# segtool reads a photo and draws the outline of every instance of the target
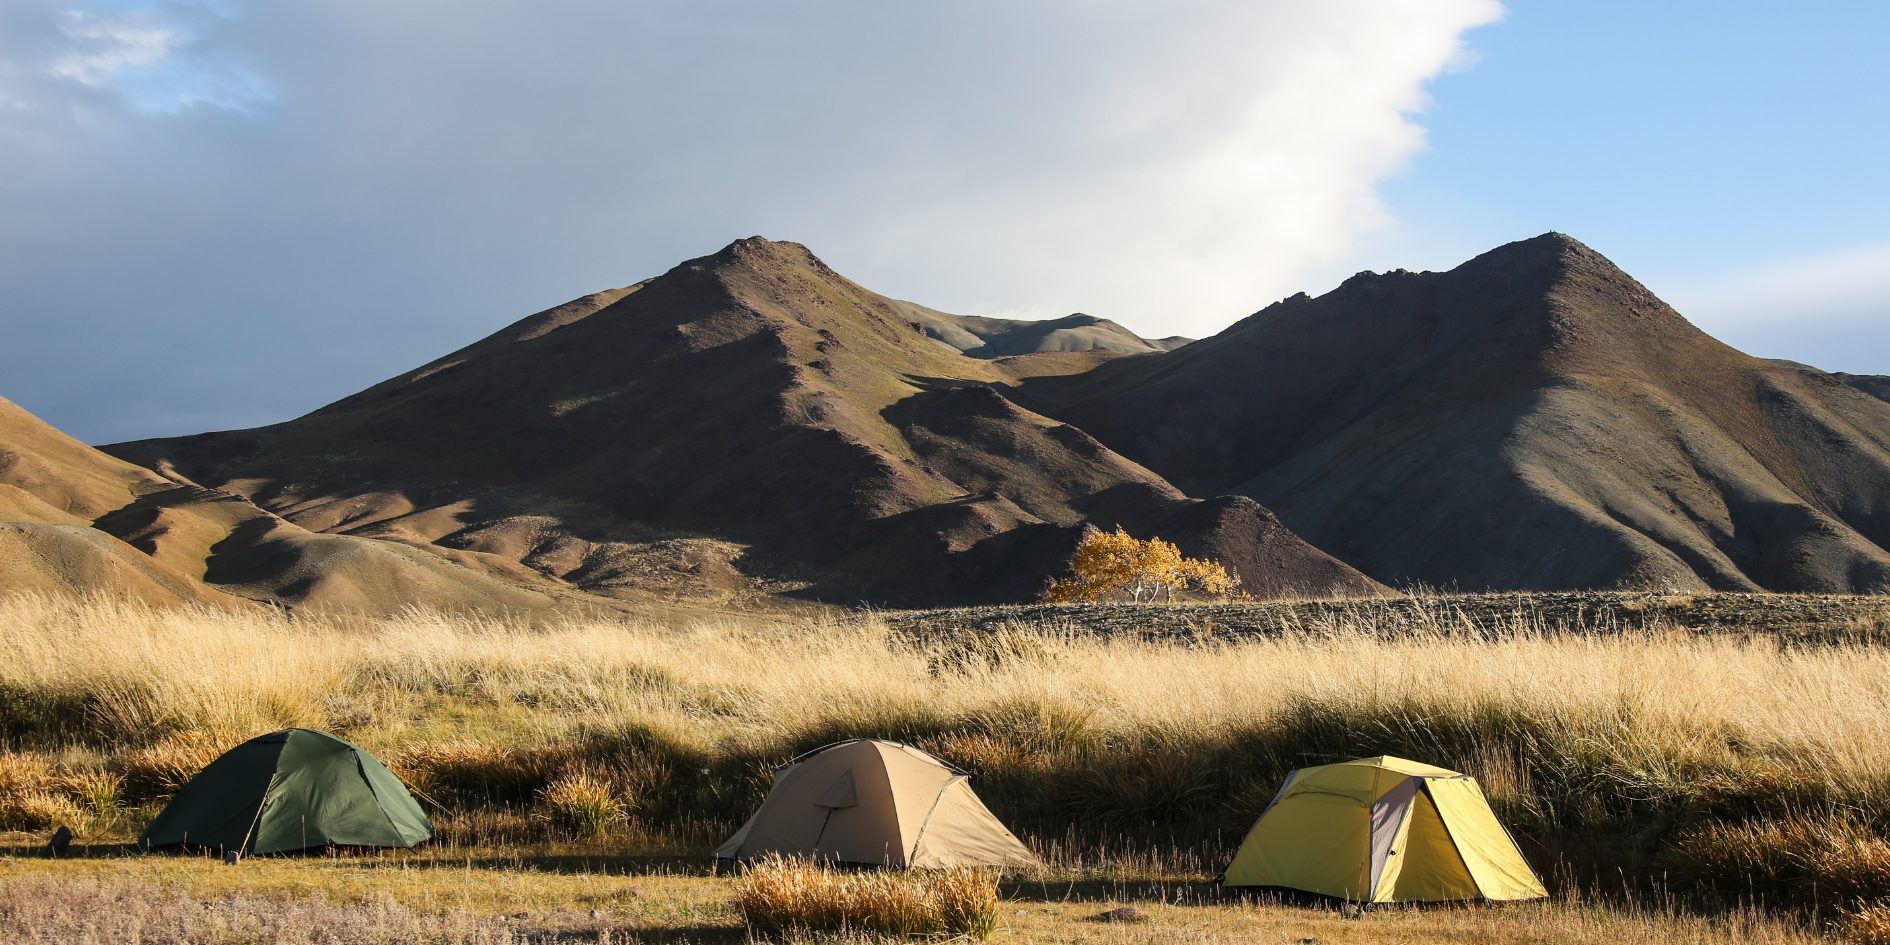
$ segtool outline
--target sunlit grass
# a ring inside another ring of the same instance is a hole
[[[1211,874],[1293,766],[1388,752],[1474,773],[1553,888],[1651,882],[1694,898],[1830,908],[1878,893],[1863,881],[1839,891],[1824,875],[1866,876],[1882,860],[1890,794],[1890,650],[1864,640],[1798,644],[1772,637],[1552,627],[1522,611],[1507,629],[1466,633],[1444,597],[1390,627],[1330,619],[1272,636],[1156,643],[1019,628],[924,642],[903,638],[871,616],[673,622],[565,619],[543,624],[420,613],[380,619],[183,610],[17,596],[0,608],[0,829],[41,831],[66,818],[89,837],[123,837],[205,762],[243,738],[288,724],[328,728],[373,750],[422,795],[445,833],[467,843],[622,842],[661,837],[672,847],[707,850],[755,807],[781,760],[840,737],[905,739],[972,771],[979,795],[1019,834],[1068,868],[1152,857]]]

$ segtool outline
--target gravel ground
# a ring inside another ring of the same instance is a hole
[[[1205,638],[1347,628],[1393,634],[1428,632],[1488,634],[1521,626],[1552,633],[1638,631],[1652,628],[1695,632],[1773,635],[1793,639],[1890,641],[1890,596],[1843,596],[1755,594],[1661,594],[1641,592],[1562,592],[1435,595],[1373,599],[1170,604],[1024,605],[886,612],[881,615],[894,629],[920,638],[1023,628],[1098,635],[1131,634],[1154,639],[1196,640]]]

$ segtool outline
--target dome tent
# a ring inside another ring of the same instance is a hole
[[[296,851],[325,846],[410,847],[435,838],[434,828],[407,788],[370,753],[336,736],[308,729],[291,728],[255,737],[221,755],[183,786],[140,836],[139,846],[148,849],[183,846],[260,854]]]
[[[992,815],[970,788],[967,773],[917,749],[894,742],[861,739],[837,743],[800,756],[776,769],[776,782],[758,811],[714,854],[718,860],[743,861],[771,853],[814,858],[844,864],[906,868],[1028,865],[1038,859]]]
[[[1464,774],[1389,756],[1382,756],[1295,770],[1243,841],[1222,878],[1222,885],[1288,888],[1360,902],[1387,903],[1476,899],[1515,900],[1542,898],[1548,894],[1511,837],[1495,817],[1475,780]]]

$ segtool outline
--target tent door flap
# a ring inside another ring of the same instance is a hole
[[[816,806],[831,810],[858,806],[858,797],[853,772],[850,768],[822,792],[815,802]]]

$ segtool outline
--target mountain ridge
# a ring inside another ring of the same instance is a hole
[[[1020,400],[1079,425],[1190,491],[1230,491],[1256,497],[1310,541],[1387,583],[1505,590],[1632,586],[1737,589],[1873,591],[1889,590],[1890,413],[1843,382],[1813,369],[1785,368],[1737,352],[1700,331],[1598,253],[1565,235],[1553,233],[1499,247],[1444,273],[1359,274],[1319,299],[1296,295],[1160,360],[1109,362],[1084,375],[1031,381]]]
[[[256,428],[87,448],[0,401],[0,569],[32,575],[26,586],[55,589],[124,584],[146,599],[384,611],[408,604],[479,611],[638,606],[794,607],[804,601],[925,606],[1032,599],[1089,527],[1123,527],[1226,562],[1247,592],[1262,597],[1375,595],[1412,585],[1478,590],[1634,589],[1890,592],[1890,408],[1881,379],[1750,357],[1709,337],[1597,251],[1554,232],[1497,247],[1445,272],[1361,272],[1318,298],[1299,294],[1172,350],[1084,313],[1038,322],[958,316],[877,294],[835,272],[803,245],[748,237],[638,283],[570,299],[296,419]]]

